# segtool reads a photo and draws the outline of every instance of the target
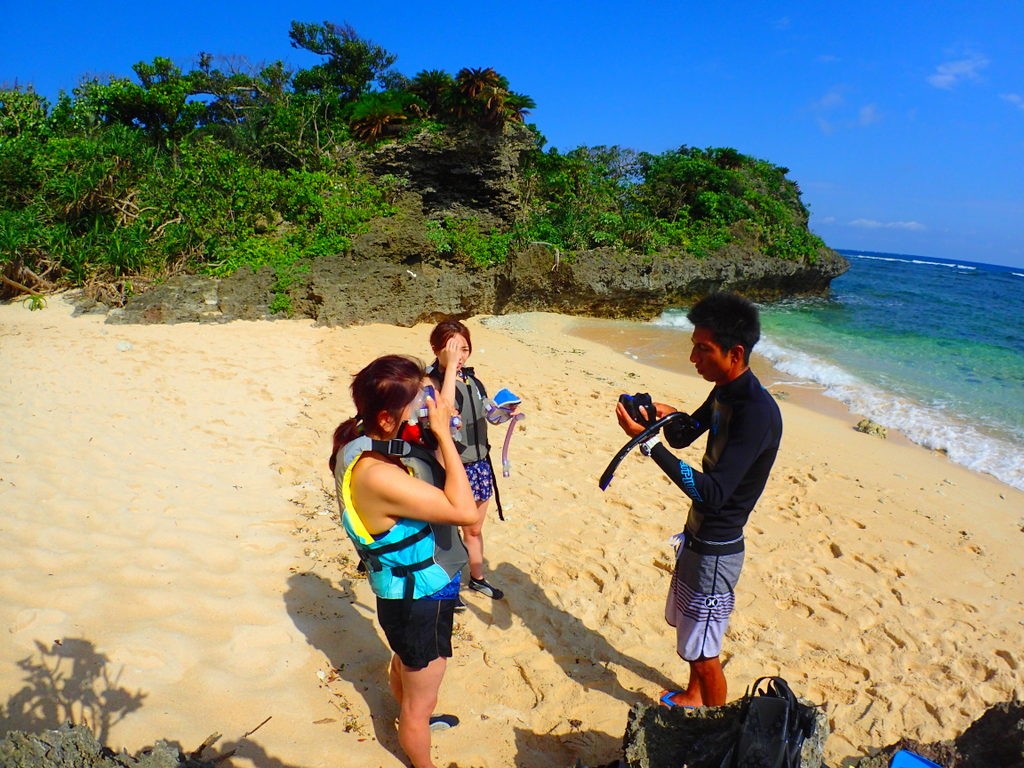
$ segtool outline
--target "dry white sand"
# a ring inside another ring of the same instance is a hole
[[[230,765],[275,768],[402,765],[384,673],[390,655],[374,620],[372,595],[353,570],[354,552],[339,530],[326,461],[333,427],[350,413],[349,376],[378,354],[403,351],[426,357],[429,327],[315,328],[309,321],[162,326],[106,326],[100,316],[75,317],[59,296],[37,313],[17,304],[0,306],[0,530],[4,555],[0,579],[0,728],[51,728],[69,716],[89,723],[112,747],[134,751],[163,737],[192,750],[214,731],[224,735],[208,755],[238,749]],[[786,434],[772,479],[748,527],[748,558],[723,656],[733,698],[760,674],[782,674],[803,697],[826,703],[833,731],[826,749],[830,765],[905,736],[925,741],[954,737],[990,704],[1024,696],[1024,591],[1020,581],[1024,494],[898,439],[885,441],[853,431],[858,416],[808,408],[804,397],[781,399]],[[490,575],[508,594],[502,603],[468,592],[439,706],[462,717],[462,726],[434,738],[437,765],[544,767],[609,761],[619,750],[628,708],[687,677],[661,613],[672,562],[667,539],[685,519],[683,497],[651,463],[636,454],[624,461],[607,493],[597,489],[597,478],[624,438],[611,412],[619,392],[650,391],[656,399],[695,408],[709,386],[695,376],[641,365],[591,338],[596,327],[616,344],[612,326],[592,323],[586,339],[567,332],[576,322],[552,314],[471,320],[476,371],[492,390],[507,385],[523,397],[526,416],[512,442],[513,475],[500,484],[507,522],[492,513],[485,530]],[[697,463],[699,447],[681,454]]]

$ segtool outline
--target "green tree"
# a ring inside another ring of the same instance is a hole
[[[48,101],[30,88],[26,90],[14,88],[12,89],[0,89],[0,140],[14,138],[24,134],[38,134],[47,126]]]
[[[112,78],[106,85],[94,80],[83,83],[75,89],[75,107],[79,114],[88,114],[105,123],[114,123],[141,128],[156,144],[168,146],[181,139],[203,122],[206,115],[206,106],[200,101],[191,99],[198,91],[193,76],[185,74],[167,58],[157,57],[151,63],[139,62],[132,67],[141,82],[136,84],[125,78]]]
[[[427,114],[432,117],[439,117],[443,116],[446,95],[451,92],[455,84],[454,78],[447,71],[434,69],[436,70],[424,70],[416,74],[409,84],[408,89],[411,93],[420,98],[425,103]]]
[[[525,118],[531,110],[536,107],[536,102],[530,97],[524,94],[510,92],[504,100],[504,104],[506,119],[513,122],[525,123]]]
[[[376,141],[397,125],[407,120],[410,114],[416,115],[425,114],[426,107],[422,100],[410,93],[404,92],[386,91],[384,92],[366,94],[353,105],[350,114],[350,122],[354,135],[365,141]]]
[[[326,21],[321,24],[304,23],[293,20],[289,34],[292,46],[326,57],[326,61],[296,73],[293,80],[294,89],[300,93],[317,93],[336,98],[341,105],[354,101],[370,90],[371,85],[385,76],[398,57],[367,40],[362,39],[349,24],[337,25]]]

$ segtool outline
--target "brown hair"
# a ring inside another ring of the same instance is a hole
[[[461,335],[465,338],[471,354],[472,352],[472,343],[469,329],[460,321],[455,319],[448,319],[438,323],[431,332],[429,339],[430,347],[435,353],[444,348],[450,338],[456,335]]]
[[[346,444],[365,432],[375,432],[377,428],[377,415],[383,410],[397,419],[409,403],[413,401],[419,391],[425,372],[422,362],[414,357],[402,355],[385,355],[374,360],[353,376],[350,388],[357,415],[342,422],[334,431],[332,452],[329,459],[329,468],[334,471],[339,450]]]

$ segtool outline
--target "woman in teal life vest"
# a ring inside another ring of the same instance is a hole
[[[487,410],[488,401],[484,385],[476,378],[474,370],[464,365],[472,352],[472,344],[469,330],[461,321],[450,319],[439,322],[431,332],[429,341],[436,358],[426,371],[439,392],[439,399],[455,408],[461,419],[458,442],[461,458],[466,470],[477,506],[477,519],[470,525],[462,527],[463,540],[469,555],[469,588],[496,600],[503,599],[503,591],[486,580],[484,572],[484,546],[482,532],[489,500],[494,492],[494,476],[489,454]]]
[[[420,362],[410,357],[391,355],[376,359],[355,375],[350,387],[357,414],[336,428],[330,467],[335,476],[342,523],[361,558],[377,600],[377,616],[394,653],[389,670],[389,686],[399,705],[398,738],[414,768],[434,768],[430,755],[431,730],[456,724],[454,716],[432,716],[451,649],[451,635],[461,569],[468,560],[456,526],[471,524],[477,517],[476,505],[450,429],[451,409],[424,395],[425,370]],[[443,465],[422,445],[428,425]],[[414,425],[421,403],[428,416]]]

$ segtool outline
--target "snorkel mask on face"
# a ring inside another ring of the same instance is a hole
[[[429,412],[426,405],[426,398],[435,399],[434,387],[426,384],[419,392],[413,402],[409,420],[402,423],[399,429],[398,438],[404,441],[420,445],[432,450],[437,447],[436,437],[431,430],[429,424]]]

